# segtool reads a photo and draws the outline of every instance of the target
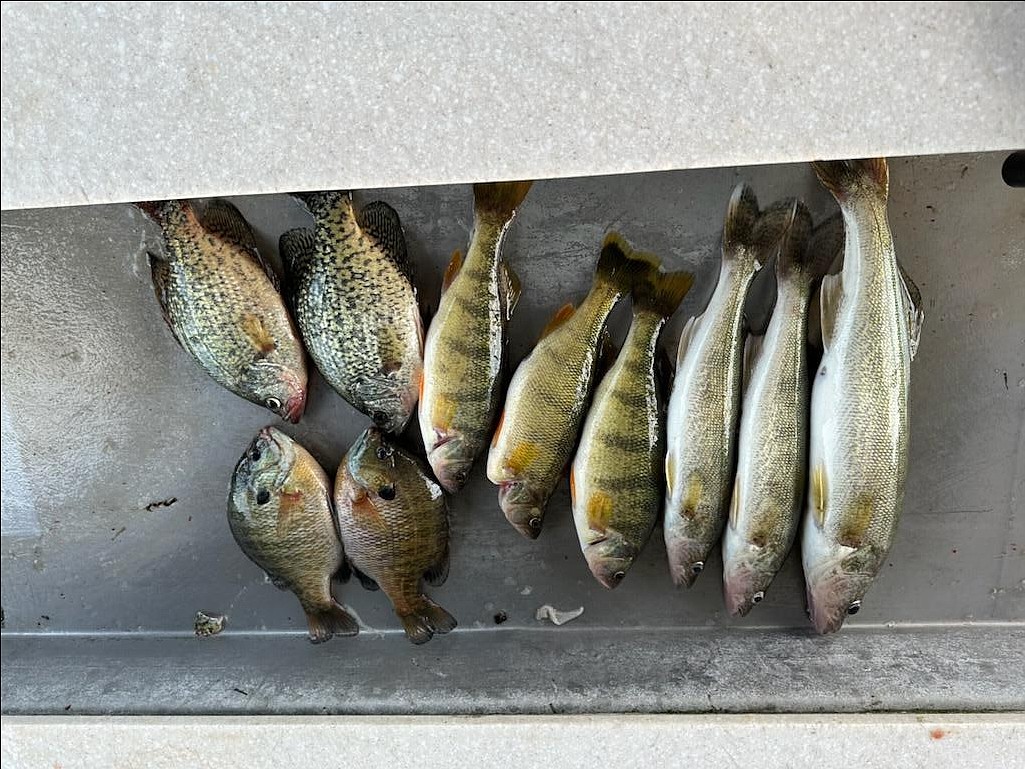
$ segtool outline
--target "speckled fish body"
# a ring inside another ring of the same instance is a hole
[[[664,423],[660,387],[655,370],[659,336],[664,323],[674,313],[694,280],[689,273],[664,273],[652,268],[650,277],[635,288],[632,324],[620,353],[597,388],[583,428],[570,475],[573,514],[580,545],[591,572],[600,583],[611,589],[620,583],[648,539],[656,523],[663,496]]]
[[[245,554],[264,571],[277,587],[293,591],[307,616],[310,640],[316,643],[327,640],[334,635],[356,635],[358,624],[331,596],[330,580],[344,565],[344,555],[332,511],[330,482],[316,460],[301,446],[279,430],[269,427],[260,431],[235,467],[228,499],[228,520],[233,536]]]
[[[745,616],[755,604],[760,603],[793,544],[801,514],[806,478],[809,385],[807,373],[807,334],[809,299],[814,286],[842,248],[843,228],[838,216],[827,221],[812,234],[811,217],[804,205],[794,200],[791,220],[776,250],[773,262],[777,297],[764,333],[748,336],[744,373],[745,385],[738,440],[738,459],[728,522],[723,536],[724,596],[729,613]]]
[[[729,203],[723,231],[722,261],[717,285],[704,312],[688,322],[680,338],[673,389],[670,397],[667,420],[666,487],[664,533],[671,576],[675,584],[690,586],[704,567],[709,552],[717,542],[726,520],[732,482],[736,430],[740,399],[745,328],[743,313],[748,288],[765,255],[760,239],[776,240],[763,231],[756,198],[748,186],[741,184],[734,190]]]
[[[371,427],[360,436],[347,453],[338,470],[334,492],[341,535],[351,567],[365,586],[371,589],[381,588],[390,600],[409,639],[418,644],[428,641],[433,635],[447,633],[456,627],[456,620],[424,594],[422,582],[440,586],[447,578],[449,562],[449,531],[447,505],[443,491],[417,459],[398,448],[379,429]]]
[[[607,317],[620,298],[630,290],[637,275],[651,268],[647,262],[630,258],[629,246],[614,233],[607,238],[599,257],[592,288],[577,310],[568,304],[558,312],[529,356],[520,363],[509,385],[504,406],[488,457],[487,473],[490,481],[499,486],[499,503],[507,519],[516,529],[529,538],[536,538],[541,532],[546,505],[572,457],[592,391]]]
[[[344,398],[388,432],[401,433],[416,407],[422,373],[423,329],[416,293],[410,278],[404,235],[396,211],[380,200],[357,211],[348,193],[330,192],[298,196],[316,220],[314,230],[296,229],[282,235],[279,247],[289,275],[288,295],[305,345],[325,380]]]
[[[446,274],[445,286],[438,310],[430,324],[425,345],[423,386],[419,406],[419,421],[429,464],[443,487],[450,492],[458,491],[465,484],[476,458],[486,448],[501,395],[500,390],[506,351],[506,327],[520,293],[519,283],[502,255],[503,240],[517,210],[529,190],[530,182],[474,184],[474,228],[465,260],[457,252]]]
[[[305,359],[297,331],[278,292],[275,279],[257,251],[251,228],[234,206],[222,200],[211,201],[200,219],[188,201],[136,204],[161,226],[165,248],[162,253],[150,253],[150,265],[155,292],[166,322],[179,343],[215,381],[236,394],[296,423],[305,409],[307,378]]]
[[[848,614],[854,614],[890,551],[903,505],[908,461],[908,399],[911,361],[916,351],[922,319],[919,291],[898,264],[887,218],[888,168],[884,159],[815,163],[816,174],[839,202],[846,229],[843,271],[822,281],[820,310],[824,351],[812,386],[807,505],[802,526],[802,554],[810,616],[820,634],[838,630]]]

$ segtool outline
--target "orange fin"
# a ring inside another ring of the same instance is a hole
[[[610,495],[604,492],[599,491],[594,493],[589,497],[587,505],[587,519],[589,527],[594,530],[601,532],[605,532],[609,525],[611,519],[613,507],[613,501]]]
[[[453,252],[449,263],[445,271],[442,286],[442,292],[446,291],[450,286],[459,272],[463,263],[463,256],[461,251],[457,250]]]
[[[457,404],[453,401],[443,395],[439,395],[432,411],[432,425],[435,429],[443,432],[449,430],[453,423],[457,408]]]
[[[276,528],[278,535],[284,535],[292,526],[293,520],[303,511],[303,490],[285,485],[280,491],[277,524]]]
[[[736,530],[740,507],[739,475],[735,479],[729,514],[729,524],[732,529]]]
[[[504,425],[505,415],[505,410],[503,409],[501,413],[491,442],[491,446],[495,447],[500,439],[500,435]]]
[[[700,477],[695,473],[690,476],[684,496],[682,514],[687,518],[692,518],[696,516],[698,506],[700,502],[703,489],[703,484]]]
[[[540,335],[539,340],[545,338],[571,318],[575,312],[575,306],[571,303],[567,303],[558,310],[545,327]]]
[[[266,356],[276,348],[276,342],[264,324],[261,318],[255,315],[249,314],[243,317],[242,322],[242,329],[254,347],[262,356]]]
[[[540,454],[540,448],[537,444],[530,442],[526,442],[520,444],[512,451],[506,464],[510,471],[517,475],[521,473],[533,463]]]
[[[675,458],[670,451],[666,455],[664,468],[666,484],[666,493],[668,498],[672,499],[673,487],[673,480],[675,476]]]
[[[571,467],[569,475],[569,483],[571,499],[571,505],[575,505],[576,501],[576,493],[575,476],[574,469]]]
[[[858,548],[863,544],[865,535],[872,522],[874,507],[873,499],[868,495],[863,494],[858,496],[854,509],[845,515],[838,532],[838,540],[841,544],[853,548]]]

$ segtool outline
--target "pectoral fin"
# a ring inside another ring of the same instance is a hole
[[[904,303],[908,318],[910,359],[914,360],[919,346],[921,331],[924,319],[924,315],[920,290],[910,277],[902,264],[898,260],[897,265],[899,270],[904,297]]]

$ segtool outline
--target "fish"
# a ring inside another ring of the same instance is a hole
[[[802,556],[809,614],[816,630],[822,634],[838,631],[847,616],[856,613],[892,547],[903,505],[908,464],[910,369],[917,350],[924,316],[918,289],[897,260],[887,216],[888,166],[885,158],[812,163],[815,173],[839,204],[845,227],[843,270],[824,279],[820,290],[820,321],[824,351],[812,384],[807,497],[802,525]]]
[[[722,238],[721,263],[718,282],[704,312],[688,321],[681,334],[667,416],[666,487],[663,528],[671,577],[676,585],[690,587],[704,568],[710,550],[717,541],[725,523],[733,471],[735,437],[740,399],[745,330],[744,309],[746,295],[754,275],[766,259],[769,248],[776,242],[787,219],[778,207],[761,216],[754,192],[747,184],[740,184],[734,189],[727,208]]]
[[[278,291],[276,276],[259,254],[251,227],[231,203],[219,199],[211,201],[199,218],[190,202],[182,200],[135,204],[160,226],[165,246],[162,253],[149,253],[153,287],[165,321],[180,346],[189,353],[206,373],[226,389],[294,423],[299,421],[305,409],[307,393],[307,367],[299,334]]]
[[[357,210],[348,192],[324,192],[295,196],[314,217],[316,227],[291,229],[280,237],[279,249],[288,272],[288,298],[307,350],[324,378],[338,394],[388,432],[401,433],[415,411],[423,369],[423,325],[400,219],[394,208],[379,200]]]
[[[572,507],[580,546],[593,576],[607,588],[617,587],[648,540],[656,524],[663,497],[664,419],[661,388],[656,369],[659,336],[665,323],[673,315],[694,282],[693,274],[685,272],[663,273],[655,268],[634,288],[632,322],[625,341],[612,367],[599,383],[586,418],[570,476]]]
[[[352,636],[360,631],[356,619],[337,603],[331,592],[331,577],[349,578],[332,506],[330,480],[318,463],[301,445],[275,427],[266,427],[257,434],[235,467],[227,503],[228,522],[234,538],[246,556],[264,571],[276,587],[293,592],[299,600],[307,619],[309,638],[313,643],[327,642],[333,635]]]
[[[445,583],[449,570],[449,527],[447,502],[443,491],[418,459],[399,448],[378,427],[370,427],[361,434],[344,457],[337,473],[334,496],[342,540],[351,570],[365,587],[372,590],[381,589],[389,598],[409,640],[415,644],[424,644],[436,634],[448,633],[458,625],[455,618],[423,593],[422,582],[437,586]]]
[[[830,218],[813,230],[811,214],[802,202],[794,200],[790,220],[773,254],[776,300],[763,333],[748,336],[744,364],[744,381],[737,453],[737,466],[727,524],[722,539],[724,601],[731,616],[744,616],[761,601],[793,545],[801,515],[805,489],[809,393],[807,339],[809,303],[814,288],[842,249],[843,225],[838,215]]]
[[[419,423],[429,465],[445,490],[454,494],[466,484],[477,457],[486,449],[499,405],[506,354],[506,329],[521,292],[520,281],[501,253],[504,240],[515,215],[531,187],[530,181],[474,184],[474,226],[465,260],[459,251],[454,254],[444,277],[442,298],[428,329],[424,352],[424,372],[419,402]]]
[[[620,298],[630,291],[639,274],[644,276],[651,267],[644,254],[635,254],[627,242],[616,233],[610,233],[604,240],[589,293],[578,308],[569,303],[557,311],[530,354],[519,365],[508,387],[503,410],[488,453],[487,478],[499,488],[499,504],[509,522],[523,535],[534,540],[541,533],[546,505],[572,457],[592,391],[604,341],[603,334],[607,317]]]

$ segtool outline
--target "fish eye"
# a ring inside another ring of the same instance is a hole
[[[540,517],[534,516],[529,519],[528,525],[531,529],[538,530],[542,527],[542,521]]]
[[[460,470],[455,473],[454,477],[457,483],[461,485],[466,481],[468,475],[466,470]]]
[[[691,568],[692,573],[699,574],[703,571],[704,567],[704,561],[700,561],[693,564]]]
[[[257,504],[262,505],[267,503],[270,499],[270,493],[266,489],[262,489],[257,492],[256,499]]]
[[[387,501],[395,499],[396,492],[393,484],[387,484],[381,486],[378,490],[378,496]]]
[[[388,423],[389,419],[387,414],[383,411],[379,410],[374,410],[371,417],[375,425],[379,426],[383,426]]]
[[[276,411],[281,408],[281,401],[274,397],[270,397],[265,400],[265,406],[272,411]]]
[[[857,614],[860,610],[861,606],[861,600],[856,600],[849,605],[847,609],[847,615],[853,615]]]
[[[752,595],[752,603],[756,604],[760,603],[764,597],[764,591],[758,591]]]
[[[612,579],[617,583],[622,580],[625,576],[625,571],[617,571],[612,575]]]
[[[382,445],[377,448],[375,453],[378,459],[385,460],[391,457],[393,453],[393,449],[389,446]]]
[[[249,456],[252,461],[257,461],[261,458],[261,453],[259,449],[253,449]]]

